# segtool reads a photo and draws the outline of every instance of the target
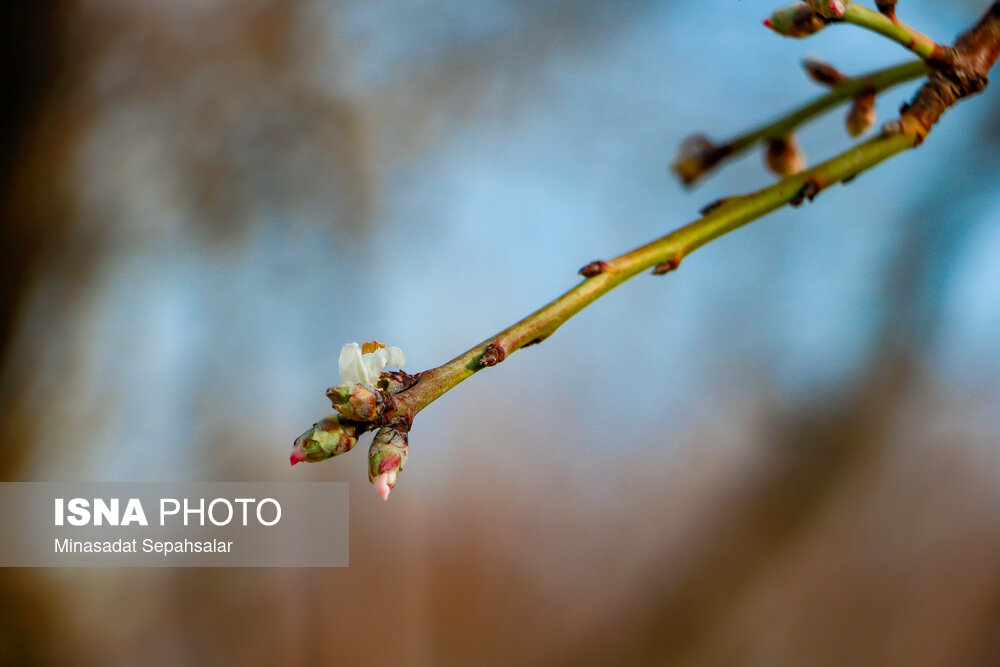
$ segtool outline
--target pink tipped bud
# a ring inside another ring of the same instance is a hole
[[[846,5],[840,0],[831,0],[827,3],[826,7],[829,13],[838,18],[842,18],[846,11]]]
[[[766,158],[766,163],[770,170],[780,176],[785,177],[802,171],[805,167],[805,158],[793,134],[785,137],[772,138],[767,141]]]
[[[398,472],[389,472],[378,475],[375,479],[374,485],[379,495],[383,501],[387,501],[391,490],[394,485],[398,475]]]
[[[765,18],[762,23],[766,27],[770,28],[772,27],[772,23],[770,18]]]
[[[802,38],[817,32],[827,25],[827,20],[811,6],[801,3],[795,4],[775,11],[769,19],[765,20],[764,24],[780,35],[796,38]]]
[[[349,451],[357,444],[358,425],[348,421],[344,421],[340,415],[333,414],[318,422],[295,440],[290,458],[291,465],[295,465],[300,462],[318,462]]]
[[[394,486],[398,478],[398,473],[402,470],[408,455],[407,432],[393,425],[379,430],[373,440],[369,450],[369,481],[373,484],[382,499],[387,500],[390,491]]]

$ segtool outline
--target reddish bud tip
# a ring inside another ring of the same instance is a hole
[[[770,28],[772,27],[772,23],[770,18],[765,18],[763,21],[763,25],[766,27]]]
[[[391,490],[395,482],[396,476],[396,472],[390,472],[388,473],[384,473],[375,478],[374,484],[379,495],[383,501],[387,501]]]
[[[297,449],[293,450],[290,456],[290,464],[293,466],[305,460],[306,457],[304,452]]]

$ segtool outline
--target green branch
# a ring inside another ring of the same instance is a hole
[[[400,371],[385,373],[382,368],[403,363],[402,351],[375,343],[344,346],[340,360],[341,384],[327,391],[337,413],[316,423],[296,440],[289,462],[321,461],[353,449],[360,433],[378,429],[369,451],[369,478],[383,499],[387,499],[408,456],[408,433],[416,414],[477,371],[498,364],[518,349],[545,340],[570,318],[608,292],[646,269],[658,275],[676,269],[687,255],[707,243],[781,207],[812,199],[823,189],[849,179],[896,154],[920,144],[944,111],[959,100],[985,89],[989,71],[1000,56],[1000,0],[995,0],[979,22],[960,36],[953,46],[929,53],[927,41],[889,17],[833,0],[826,7],[836,8],[845,19],[876,30],[922,54],[932,71],[910,104],[904,106],[898,120],[887,125],[880,135],[816,166],[754,193],[718,201],[696,220],[656,240],[613,259],[592,262],[579,271],[586,280],[537,311],[443,365],[412,376]],[[741,150],[764,138],[777,142],[770,132],[788,135],[791,128],[842,99],[872,94],[872,86],[914,78],[926,73],[924,62],[911,63],[842,83],[828,95],[773,124],[749,134],[733,144]],[[809,30],[827,20],[799,14],[813,12],[820,0],[810,0],[810,6],[798,5],[773,16],[772,28],[800,30],[804,19]],[[699,136],[689,141],[688,154],[719,149]],[[894,2],[881,2],[880,7],[891,14]]]
[[[794,175],[755,193],[728,199],[699,219],[665,236],[611,260],[594,263],[585,268],[592,276],[550,303],[512,326],[439,367],[423,372],[413,387],[395,396],[397,410],[411,418],[448,391],[483,368],[493,365],[520,348],[545,339],[582,309],[622,283],[644,271],[655,267],[674,268],[691,252],[712,240],[734,230],[787,204],[800,202],[804,197],[811,198],[822,189],[850,178],[888,158],[918,144],[918,134],[895,132],[880,135],[804,172]]]
[[[841,18],[845,22],[860,26],[882,35],[900,44],[925,60],[934,60],[940,57],[941,53],[940,47],[929,37],[898,21],[882,13],[867,8],[855,2],[851,1],[845,3],[845,11]]]
[[[783,206],[814,198],[822,189],[851,178],[894,155],[920,144],[943,111],[964,97],[981,91],[986,86],[986,76],[1000,55],[1000,0],[994,1],[978,23],[961,35],[954,45],[949,69],[961,75],[949,77],[936,70],[895,122],[877,136],[825,162],[754,193],[723,200],[697,220],[647,244],[611,260],[594,262],[581,269],[586,278],[583,282],[524,319],[445,364],[420,374],[415,385],[395,395],[396,412],[408,423],[421,410],[477,371],[498,363],[523,346],[543,341],[574,315],[601,296],[643,271],[654,267],[654,274],[674,270],[687,255],[705,244]],[[922,55],[927,53],[925,42],[913,36],[918,34],[882,15],[847,2],[845,18],[899,41],[905,40],[909,48]]]
[[[853,99],[866,92],[880,92],[903,83],[921,78],[928,73],[927,65],[922,61],[912,61],[892,67],[849,78],[837,84],[826,94],[794,110],[780,119],[738,137],[728,143],[730,156],[743,152],[765,139],[785,137],[804,123],[842,102]]]
[[[844,101],[853,99],[866,92],[880,92],[900,84],[925,76],[929,70],[923,61],[913,61],[874,71],[860,76],[847,78],[833,86],[829,92],[771,122],[732,139],[718,146],[712,145],[704,149],[680,154],[671,167],[686,185],[698,180],[723,161],[744,153],[762,141],[785,137],[802,124]]]

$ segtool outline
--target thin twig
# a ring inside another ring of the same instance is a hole
[[[844,101],[851,100],[866,92],[880,92],[901,84],[927,75],[928,69],[924,61],[918,60],[875,71],[855,77],[846,78],[832,87],[827,93],[773,121],[698,154],[689,156],[682,155],[672,164],[673,169],[685,184],[692,184],[723,162],[746,152],[762,141],[787,136],[798,127]],[[689,159],[694,162],[685,163]]]
[[[925,60],[932,61],[940,57],[942,48],[932,39],[898,20],[894,20],[885,14],[870,9],[853,1],[845,2],[845,11],[841,18],[845,22],[869,29],[890,39],[900,44]]]
[[[788,177],[769,187],[752,194],[730,199],[697,220],[659,239],[603,263],[603,271],[589,278],[531,315],[438,368],[424,372],[412,388],[396,396],[397,409],[411,417],[458,384],[489,364],[480,363],[485,355],[500,350],[504,359],[526,344],[545,339],[575,314],[604,294],[643,271],[660,265],[677,266],[684,257],[708,242],[788,204],[811,198],[822,189],[848,179],[890,157],[917,144],[920,138],[914,133],[899,132],[880,135],[804,172]]]

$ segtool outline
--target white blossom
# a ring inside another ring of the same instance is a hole
[[[383,369],[387,366],[402,368],[406,360],[401,348],[380,346],[372,352],[362,353],[362,347],[357,343],[350,343],[343,346],[339,359],[339,370],[341,384],[365,384],[373,387],[378,380]]]

